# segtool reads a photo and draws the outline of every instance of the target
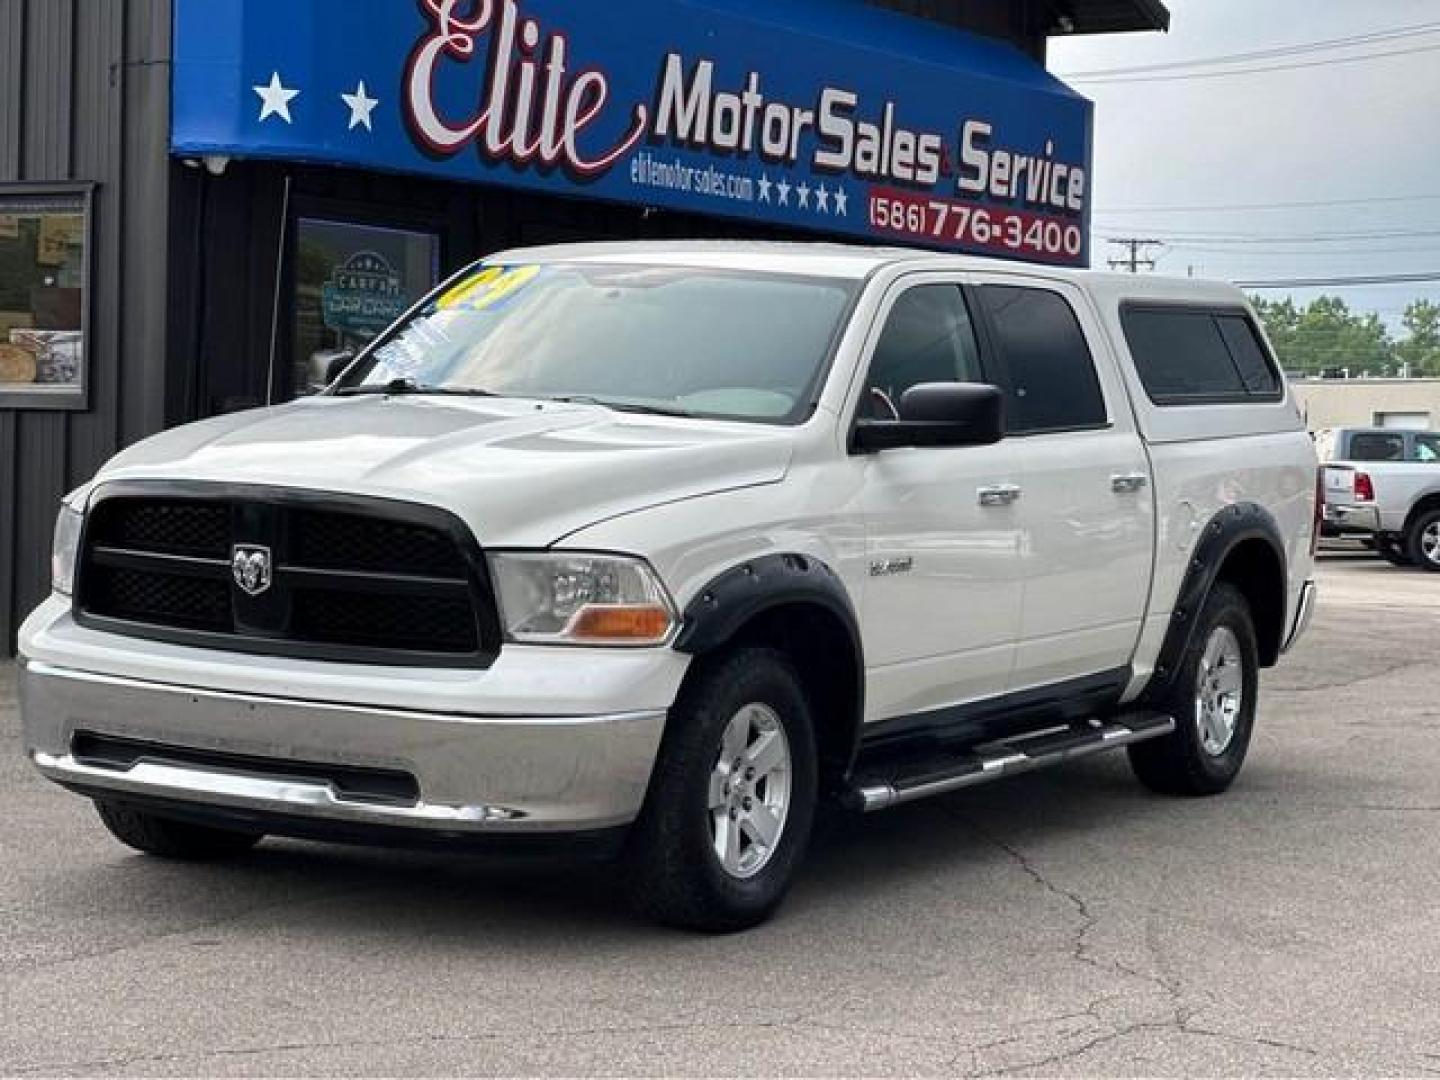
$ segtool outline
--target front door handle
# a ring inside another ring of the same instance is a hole
[[[1123,494],[1136,493],[1143,489],[1148,482],[1148,476],[1143,473],[1116,474],[1111,477],[1111,485],[1114,492]]]
[[[977,491],[979,505],[986,507],[1002,507],[1014,504],[1020,497],[1022,490],[1019,486],[1011,484],[1002,484],[980,487]]]

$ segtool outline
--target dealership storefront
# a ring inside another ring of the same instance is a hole
[[[158,427],[311,392],[319,353],[360,346],[451,269],[508,246],[596,239],[695,236],[903,243],[1073,266],[1088,262],[1092,107],[1043,69],[1045,42],[1052,35],[1164,28],[1168,16],[1157,0],[891,0],[907,16],[856,0],[798,0],[763,6],[742,0],[310,0],[24,0],[0,10],[0,653],[11,645],[18,618],[42,593],[54,501],[120,447]]]

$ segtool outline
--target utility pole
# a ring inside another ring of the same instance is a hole
[[[1141,270],[1152,271],[1156,268],[1156,259],[1149,255],[1149,249],[1163,247],[1163,242],[1155,239],[1139,238],[1112,238],[1107,242],[1120,248],[1128,250],[1128,254],[1110,258],[1108,262],[1111,269],[1122,269],[1132,274],[1139,274]]]

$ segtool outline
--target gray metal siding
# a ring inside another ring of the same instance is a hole
[[[48,591],[48,556],[55,506],[64,492],[87,479],[119,447],[159,428],[163,421],[168,160],[170,0],[0,0],[0,181],[79,182],[95,184],[88,351],[89,409],[78,412],[0,409],[0,655],[11,650],[20,619]]]

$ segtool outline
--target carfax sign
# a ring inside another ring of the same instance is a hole
[[[404,290],[401,277],[383,256],[369,251],[354,254],[342,265],[335,268],[330,279],[323,285],[321,310],[325,326],[338,331],[373,335],[384,329],[400,317],[409,305],[410,299]]]
[[[1053,263],[1085,264],[1090,200],[1091,105],[1010,46],[843,0],[447,0],[176,0],[172,150],[178,154],[217,154],[334,163],[476,181]]]

